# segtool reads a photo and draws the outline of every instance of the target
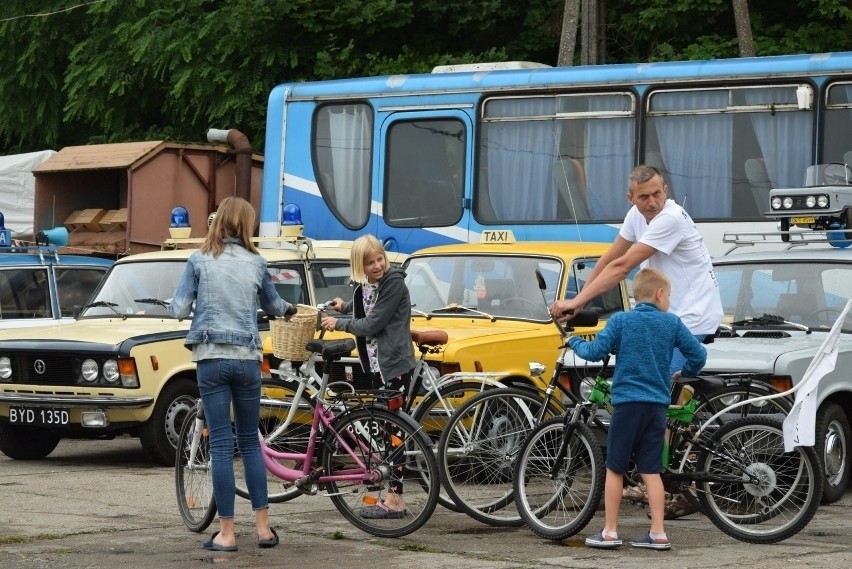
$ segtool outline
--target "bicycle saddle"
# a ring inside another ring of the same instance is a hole
[[[418,345],[433,346],[446,344],[448,340],[448,336],[446,332],[442,330],[432,330],[420,331],[412,330],[411,333],[412,340]]]
[[[329,362],[336,361],[342,357],[350,355],[355,346],[355,341],[350,338],[335,340],[325,340],[315,339],[310,341],[306,344],[305,349],[311,352],[320,353],[324,361]]]

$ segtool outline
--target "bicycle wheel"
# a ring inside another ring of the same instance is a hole
[[[340,513],[358,529],[379,537],[400,537],[415,531],[427,521],[435,510],[440,486],[437,463],[428,438],[410,416],[404,413],[394,413],[378,407],[358,407],[339,416],[325,435],[320,458],[324,471],[323,476],[333,477],[364,473],[356,480],[338,480],[325,483],[324,489]],[[394,478],[404,484],[403,497],[406,509],[400,517],[364,517],[372,505],[379,505],[387,492],[389,482]],[[366,466],[366,473],[360,470],[357,460]],[[346,450],[350,448],[354,457]]]
[[[176,493],[179,511],[184,522],[191,531],[202,532],[210,525],[216,514],[216,505],[213,490],[210,450],[208,433],[202,421],[200,425],[196,425],[199,403],[187,415],[183,423],[176,452],[175,475]],[[190,460],[192,442],[198,426],[200,430],[194,458]]]
[[[715,420],[713,425],[704,425],[708,419],[723,409],[733,404],[752,398],[776,393],[767,385],[760,383],[752,383],[748,385],[736,384],[725,386],[707,393],[697,394],[698,402],[693,420],[694,425],[714,429],[725,423],[741,417],[753,415],[763,415],[781,417],[788,414],[792,406],[791,400],[785,397],[771,399],[753,404],[744,405],[722,415]],[[694,488],[687,486],[683,492],[684,498],[694,507],[702,513],[706,514]]]
[[[413,419],[419,424],[433,443],[433,449],[437,449],[439,439],[452,415],[458,407],[475,395],[490,387],[480,382],[470,381],[466,381],[458,383],[445,385],[438,390],[429,393],[418,403],[412,414]],[[461,510],[443,489],[438,498],[439,504],[453,511],[460,512]]]
[[[708,482],[700,482],[697,486],[699,498],[710,520],[725,533],[739,540],[751,543],[774,543],[789,538],[804,528],[814,515],[820,503],[823,479],[816,453],[811,447],[795,447],[791,453],[784,452],[783,428],[781,419],[767,416],[750,416],[730,421],[719,428],[711,437],[711,451],[701,451],[698,461],[699,472],[708,476]]]
[[[438,445],[438,459],[442,483],[451,499],[467,514],[478,521],[498,527],[517,527],[524,524],[515,507],[505,507],[513,504],[513,464],[526,436],[536,424],[536,415],[543,402],[542,397],[531,390],[512,388],[485,391],[462,405],[450,419]]]
[[[285,388],[277,386],[273,387],[265,386],[261,404],[259,431],[268,447],[281,452],[306,453],[313,412],[314,401],[303,394],[292,421],[283,432],[276,433],[277,428],[284,423],[290,410],[295,393]],[[285,481],[267,471],[268,502],[273,503],[283,503],[302,494],[294,483]],[[236,447],[234,460],[236,495],[248,499],[249,495],[245,479],[243,462]],[[302,461],[278,461],[289,468],[301,468]]]
[[[576,534],[586,526],[595,515],[604,489],[605,473],[603,454],[596,437],[587,425],[580,423],[572,426],[559,469],[554,475],[553,471],[559,451],[566,435],[565,417],[557,417],[541,424],[528,435],[515,463],[513,486],[515,504],[518,512],[525,523],[538,536],[554,540],[560,540]]]

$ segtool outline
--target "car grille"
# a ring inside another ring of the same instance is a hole
[[[12,380],[16,383],[35,385],[57,385],[61,386],[78,384],[75,370],[76,354],[49,354],[49,355],[37,354],[20,354],[11,356],[13,373]]]

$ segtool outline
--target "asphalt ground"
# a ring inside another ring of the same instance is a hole
[[[728,537],[699,514],[666,523],[674,548],[664,552],[632,549],[627,544],[615,552],[585,549],[582,538],[598,530],[604,520],[602,511],[579,536],[557,543],[538,538],[526,528],[495,528],[439,507],[427,524],[418,531],[401,539],[380,539],[361,532],[344,520],[325,497],[306,497],[271,506],[271,518],[282,540],[274,549],[257,549],[248,501],[237,498],[238,553],[214,553],[203,550],[200,544],[218,526],[216,521],[203,535],[187,531],[176,508],[173,469],[150,464],[135,439],[122,438],[111,441],[63,441],[48,459],[24,463],[0,456],[0,569],[81,568],[94,569],[119,567],[149,569],[174,567],[271,568],[284,567],[306,569],[353,568],[453,569],[558,567],[577,568],[707,568],[746,567],[750,569],[815,568],[852,568],[852,490],[838,503],[821,506],[813,521],[795,537],[774,545],[750,545]],[[619,531],[623,539],[647,532],[648,520],[642,507],[624,503]]]

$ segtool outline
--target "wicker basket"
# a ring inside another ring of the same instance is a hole
[[[313,307],[306,305],[298,304],[296,313],[288,322],[282,318],[270,320],[270,327],[272,334],[272,352],[275,357],[292,361],[306,361],[311,352],[305,350],[305,345],[313,338],[317,329],[318,319],[318,311]]]

